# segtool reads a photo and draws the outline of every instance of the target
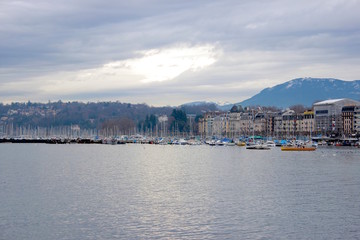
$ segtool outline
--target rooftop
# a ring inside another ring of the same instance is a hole
[[[340,101],[347,100],[344,98],[340,99],[331,99],[315,103],[314,105],[319,105],[332,104],[336,103]]]

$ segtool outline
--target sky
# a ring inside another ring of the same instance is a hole
[[[360,79],[360,0],[305,0],[299,1],[277,0],[224,0],[220,1],[202,0],[134,0],[130,1],[116,0],[55,0],[22,1],[18,0],[0,0],[0,102],[6,103],[15,102],[81,101],[85,102],[114,101],[133,103],[146,103],[153,106],[174,106],[195,101],[229,102],[236,103],[251,97],[264,88],[280,84],[295,78],[306,77],[335,78],[349,81]]]

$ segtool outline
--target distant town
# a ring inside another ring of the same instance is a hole
[[[141,136],[153,139],[169,137],[176,138],[218,139],[227,138],[236,141],[256,136],[261,138],[286,139],[312,138],[320,140],[333,139],[346,139],[356,141],[360,138],[360,102],[350,99],[334,99],[317,102],[310,108],[299,105],[284,109],[258,106],[244,107],[235,104],[230,111],[221,111],[211,104],[199,106],[183,106],[178,108],[164,107],[159,108],[150,107],[145,104],[131,104],[115,102],[95,103],[80,103],[76,102],[68,103],[59,102],[43,104],[37,103],[15,103],[7,105],[0,104],[0,138],[5,139],[99,139],[118,138],[127,139]]]
[[[204,114],[204,117],[199,120],[199,134],[203,136],[223,136],[232,137],[247,136],[255,134],[262,136],[270,136],[278,138],[293,138],[301,136],[336,137],[360,137],[360,102],[349,99],[333,99],[315,103],[311,109],[305,109],[300,106],[294,106],[294,109],[287,108],[287,109],[280,111],[267,110],[260,107],[255,108],[235,106],[228,112],[209,112]]]

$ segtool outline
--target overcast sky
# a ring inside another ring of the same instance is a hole
[[[247,99],[261,90],[299,77],[328,77],[346,80],[360,80],[360,0],[307,0],[297,1],[275,0],[224,0],[220,1],[200,0],[182,1],[160,0],[134,0],[130,1],[114,0],[53,0],[19,1],[0,0],[0,102],[27,101],[42,102],[62,100],[67,101],[115,101],[135,103],[147,103],[155,106],[180,104],[193,101],[237,102]]]

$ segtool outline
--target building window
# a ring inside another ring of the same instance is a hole
[[[324,114],[328,114],[328,110],[318,110],[317,112],[316,110],[316,115]]]

